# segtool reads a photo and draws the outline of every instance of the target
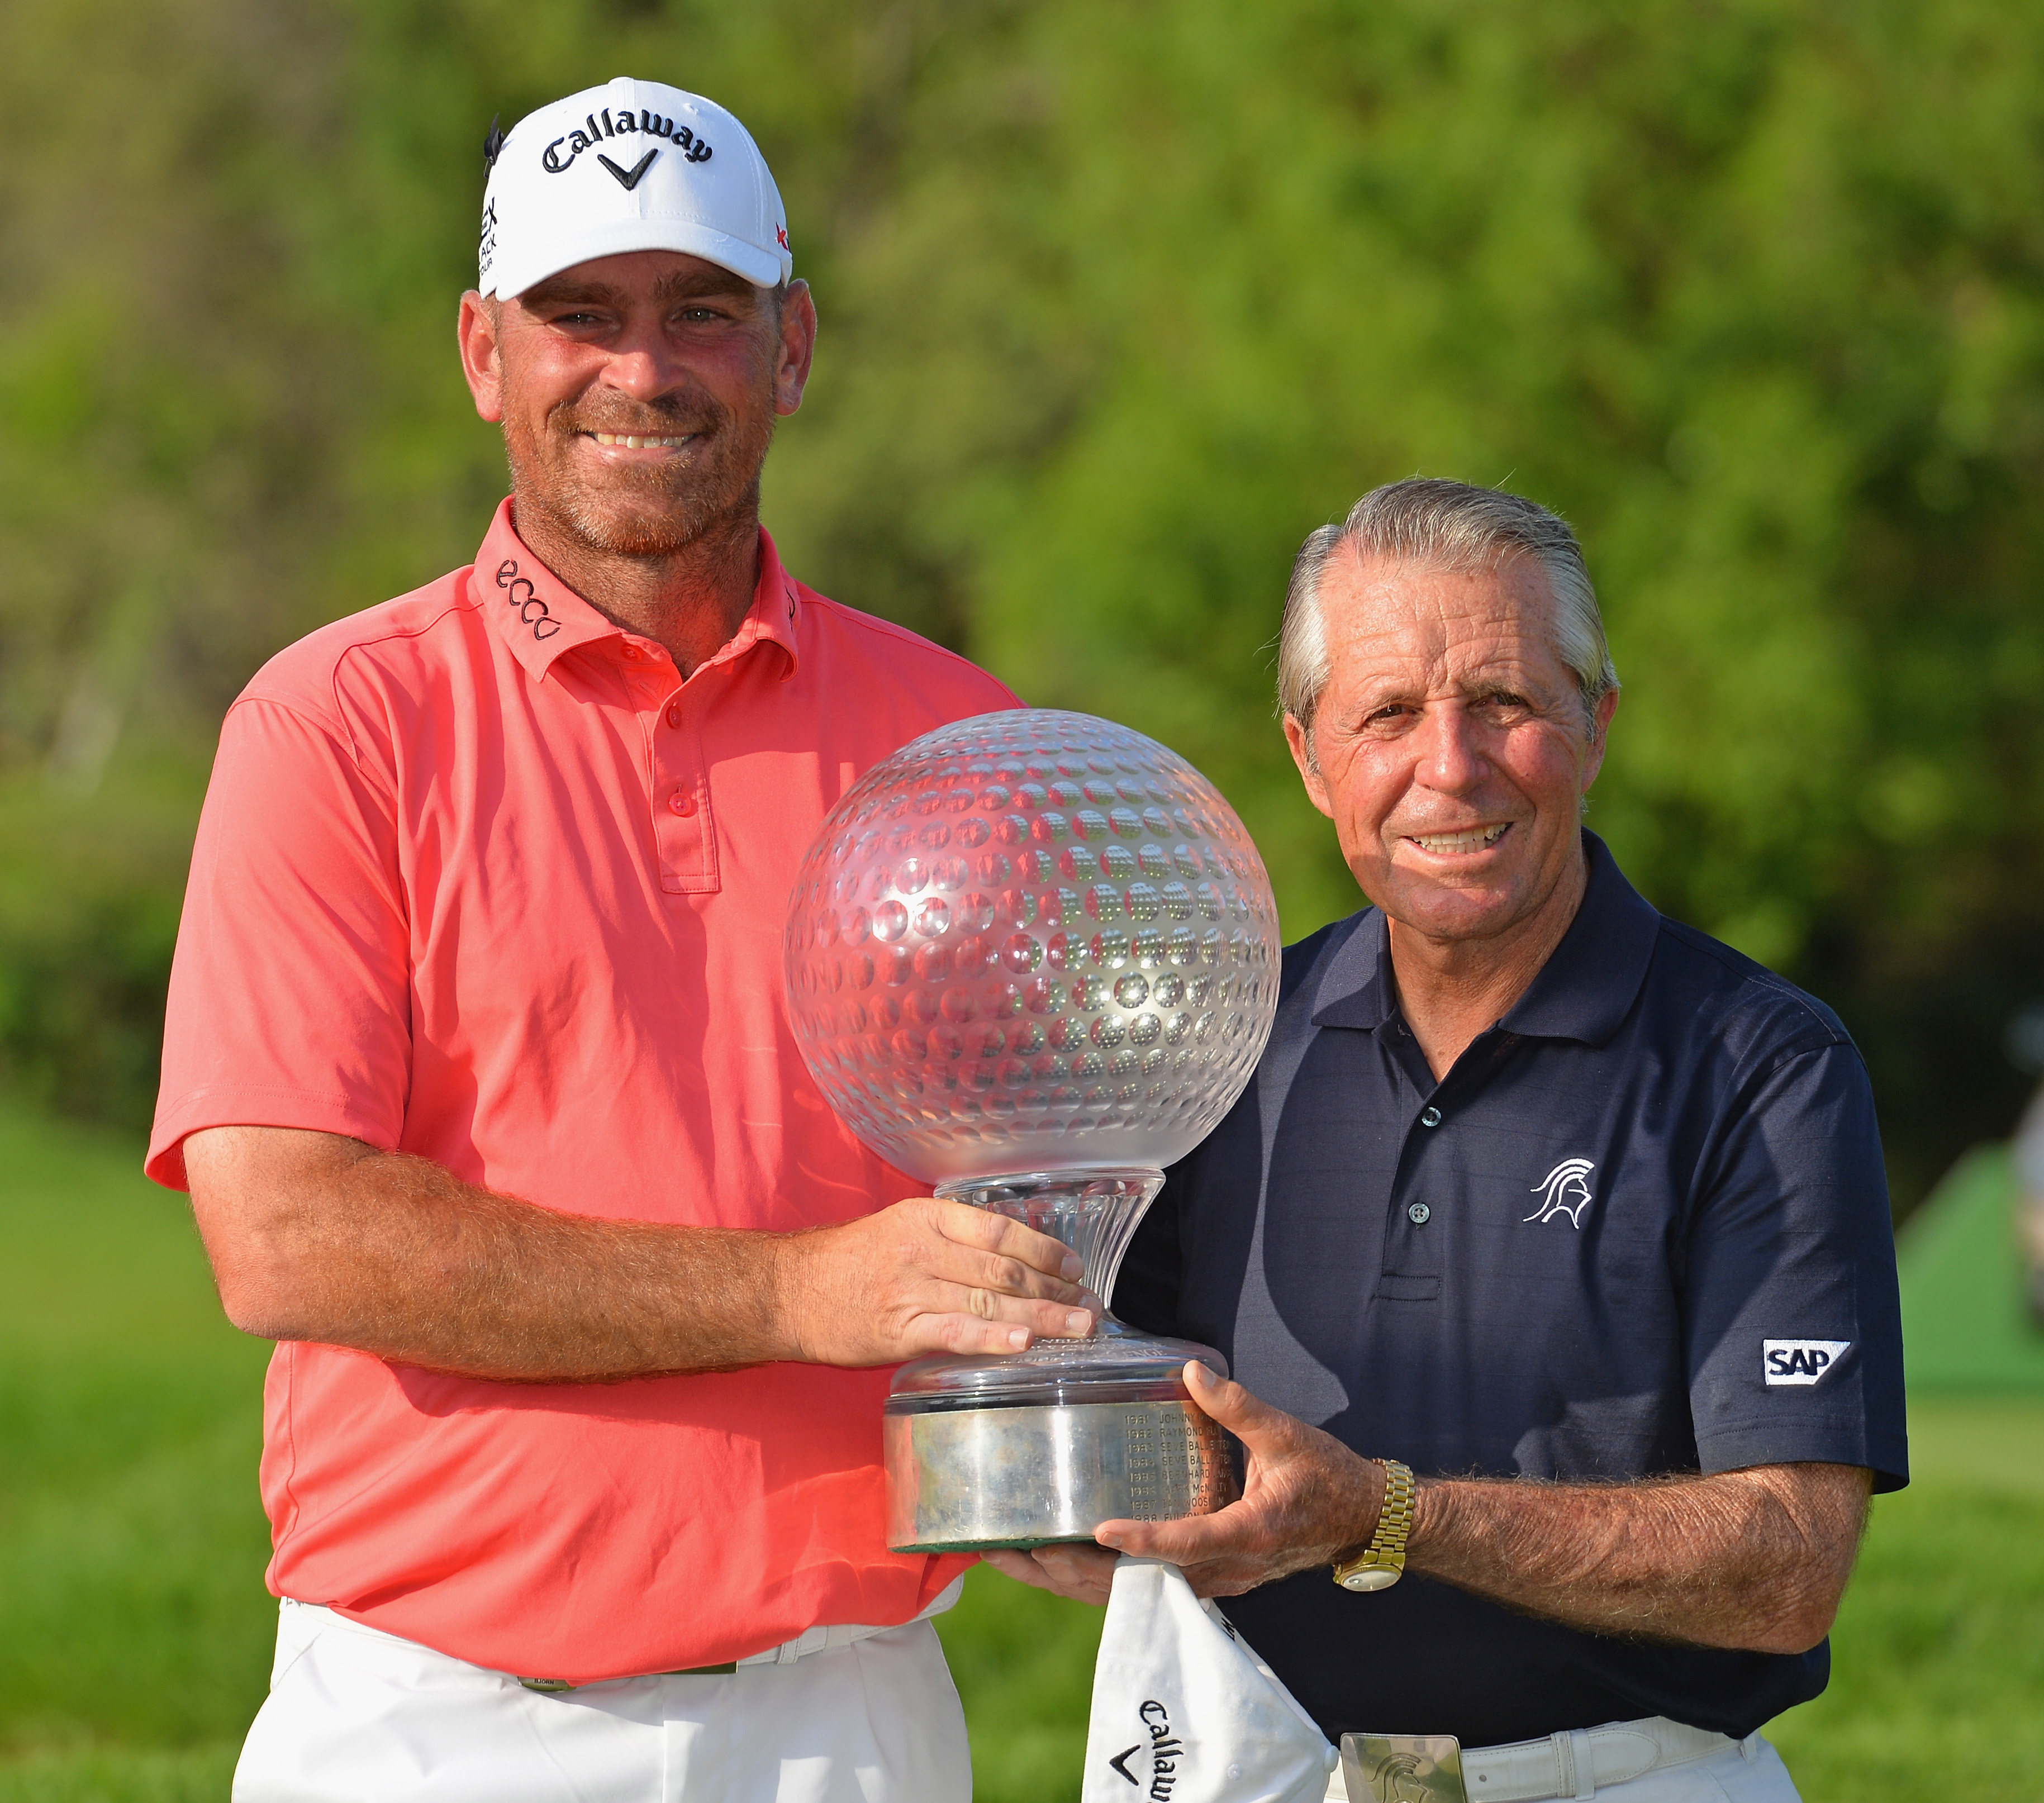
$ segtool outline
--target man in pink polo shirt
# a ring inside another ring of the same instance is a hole
[[[940,1803],[970,1793],[962,1720],[928,1617],[952,1599],[965,1560],[890,1555],[882,1535],[879,1415],[889,1364],[936,1349],[1004,1350],[1090,1328],[1093,1305],[1064,1247],[1001,1219],[924,1197],[847,1134],[804,1071],[782,1007],[778,942],[793,870],[825,812],[866,767],[919,732],[1015,699],[963,659],[815,594],[786,572],[758,519],[759,476],[777,415],[795,411],[809,367],[816,313],[793,270],[778,190],[751,137],[728,112],[677,89],[620,79],[532,113],[494,148],[477,290],[461,302],[459,350],[479,414],[501,425],[513,482],[473,566],[311,635],[261,671],[229,714],[196,848],[172,985],[151,1175],[190,1191],[228,1313],[244,1330],[273,1339],[262,1477],[282,1617],[272,1690],[244,1750],[234,1795],[254,1799],[718,1799],[736,1803]]]

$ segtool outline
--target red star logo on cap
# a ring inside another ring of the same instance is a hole
[[[785,250],[790,248],[788,235],[785,227],[778,227],[776,234],[778,245]]]

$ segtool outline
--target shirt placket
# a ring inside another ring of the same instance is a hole
[[[719,886],[714,818],[700,726],[701,696],[690,697],[665,648],[647,640],[627,636],[620,649],[636,707],[646,735],[651,815],[660,887],[664,893],[676,895],[714,892]]]
[[[1382,1030],[1393,1036],[1392,1060],[1403,1072],[1412,1099],[1418,1104],[1408,1117],[1386,1221],[1384,1258],[1377,1294],[1389,1300],[1432,1301],[1439,1296],[1443,1273],[1443,1237],[1447,1224],[1436,1213],[1447,1197],[1447,1186],[1427,1182],[1428,1174],[1448,1152],[1445,1136],[1454,1129],[1454,1117],[1468,1105],[1511,1038],[1492,1030],[1479,1036],[1446,1077],[1435,1083],[1408,1026],[1394,1019]]]

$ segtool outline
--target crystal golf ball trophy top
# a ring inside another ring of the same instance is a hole
[[[824,1096],[862,1141],[939,1194],[1015,1217],[1079,1252],[1088,1286],[1103,1298],[1163,1171],[1214,1128],[1248,1083],[1274,1017],[1280,948],[1274,898],[1251,840],[1220,794],[1182,758],[1132,730],[1083,713],[1022,709],[976,717],[924,734],[869,771],[832,810],[800,869],[784,940],[786,987],[797,1044]],[[1136,1332],[1108,1317],[1088,1340],[1041,1341],[1017,1355],[924,1357],[901,1367],[886,1409],[889,1546],[909,1551],[1084,1540],[1109,1518],[1166,1519],[1222,1507],[1238,1490],[1225,1437],[1191,1402],[1181,1373],[1189,1358],[1226,1370],[1211,1348]]]

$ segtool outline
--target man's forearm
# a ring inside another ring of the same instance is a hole
[[[672,1228],[568,1216],[463,1182],[428,1159],[365,1150],[359,1157],[325,1161],[295,1191],[232,1227],[198,1205],[225,1304],[238,1326],[263,1336],[352,1346],[386,1358],[470,1375],[516,1381],[577,1381],[728,1367],[800,1355],[780,1327],[773,1297],[776,1235],[711,1228]]]
[[[1782,1653],[1806,1651],[1827,1633],[1850,1571],[1865,1513],[1870,1477],[1854,1467],[1802,1464],[1627,1486],[1588,1486],[1448,1480],[1423,1481],[1416,1494],[1408,1567],[1521,1609],[1582,1629]]]
[[[1871,1485],[1870,1473],[1857,1467],[1796,1462],[1699,1477],[1591,1486],[1521,1481],[1420,1480],[1407,1542],[1407,1567],[1521,1610],[1585,1630],[1754,1651],[1802,1652],[1827,1633],[1857,1553]],[[1164,1522],[1105,1522],[1097,1535],[1103,1547],[1179,1564],[1200,1596],[1233,1596],[1354,1554],[1374,1536],[1385,1494],[1381,1468],[1321,1430],[1259,1401],[1239,1383],[1216,1380],[1196,1363],[1185,1367],[1185,1382],[1201,1409],[1242,1441],[1249,1455],[1242,1499],[1214,1514]],[[1057,1548],[997,1562],[1010,1574],[1092,1601],[1105,1600],[1108,1561],[1093,1549]]]
[[[440,1165],[327,1133],[267,1128],[215,1128],[183,1142],[195,1213],[229,1317],[252,1334],[352,1347],[388,1359],[478,1377],[524,1382],[588,1382],[722,1369],[786,1359],[853,1367],[889,1363],[931,1351],[1020,1351],[1034,1334],[1072,1335],[1090,1331],[1097,1305],[1080,1286],[1078,1255],[1016,1222],[953,1202],[916,1198],[840,1225],[790,1233],[617,1221],[565,1214],[463,1182]]]

